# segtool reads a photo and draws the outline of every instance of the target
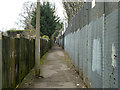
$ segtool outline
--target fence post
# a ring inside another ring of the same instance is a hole
[[[14,42],[15,44],[15,38],[10,38],[10,87],[13,88],[15,87],[15,82],[16,84],[15,79],[15,47]]]
[[[2,33],[0,33],[0,90],[2,89]]]

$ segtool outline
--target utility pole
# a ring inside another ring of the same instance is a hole
[[[37,0],[37,5],[36,18],[36,33],[35,46],[35,76],[38,77],[40,76],[40,0]]]

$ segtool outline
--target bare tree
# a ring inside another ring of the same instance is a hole
[[[72,16],[74,16],[78,11],[80,9],[84,2],[81,1],[80,3],[79,0],[75,2],[67,2],[63,1],[63,6],[66,11],[68,19],[68,24],[70,20],[70,11],[72,8]]]
[[[32,15],[32,11],[35,9],[36,5],[36,4],[29,1],[24,3],[20,14],[19,15],[19,21],[15,24],[19,25],[19,26],[24,28],[25,29],[30,29],[34,30],[34,29],[31,24],[31,20],[32,16],[30,15]]]

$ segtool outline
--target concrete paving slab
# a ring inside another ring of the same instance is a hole
[[[45,60],[44,59],[44,63],[40,66],[41,70],[41,75],[45,78],[35,78],[33,75],[33,74],[27,76],[26,78],[30,79],[26,81],[26,84],[22,83],[25,81],[23,81],[19,87],[20,88],[82,88],[83,86],[84,85],[79,83],[81,83],[79,76],[75,71],[75,70],[72,66],[72,64],[69,64],[68,66],[69,61],[66,62],[66,56],[64,51],[61,47],[57,46],[54,46],[48,53]],[[77,87],[77,84],[79,84],[81,85]]]

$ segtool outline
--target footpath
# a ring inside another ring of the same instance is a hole
[[[69,59],[68,60],[68,55],[66,54],[62,48],[56,45],[52,48],[52,49],[48,51],[48,52],[45,56],[44,55],[40,66],[41,72],[41,77],[37,78],[35,78],[34,74],[34,70],[33,70],[25,77],[23,81],[18,87],[19,88],[85,88],[85,87],[82,81],[79,77],[79,76],[75,70],[73,65],[71,63]]]

